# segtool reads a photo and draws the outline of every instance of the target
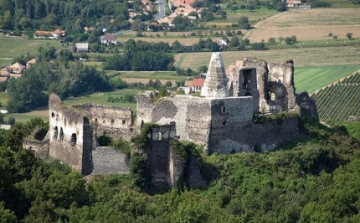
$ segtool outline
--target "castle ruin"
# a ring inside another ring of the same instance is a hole
[[[130,108],[90,104],[71,106],[63,105],[57,95],[51,95],[49,101],[49,130],[46,136],[42,141],[27,140],[23,143],[25,148],[34,150],[37,155],[45,158],[50,157],[58,159],[81,171],[83,175],[94,174],[123,173],[128,172],[128,157],[119,151],[105,147],[98,147],[97,138],[102,135],[106,135],[116,138],[128,139],[132,136],[139,133],[144,123],[153,123],[157,124],[148,136],[152,145],[145,150],[148,155],[149,167],[153,169],[153,179],[166,184],[175,185],[180,173],[184,170],[184,166],[175,165],[177,161],[169,145],[169,139],[190,141],[204,146],[205,154],[260,151],[271,150],[283,142],[296,139],[300,136],[298,117],[302,115],[307,115],[317,118],[316,106],[313,100],[305,92],[299,95],[295,94],[294,79],[294,63],[290,60],[283,63],[267,63],[266,61],[253,58],[246,58],[242,61],[238,61],[226,76],[224,64],[220,53],[213,53],[210,60],[204,86],[199,97],[188,95],[177,95],[162,98],[156,101],[156,92],[152,91],[137,94],[137,113],[136,118]],[[268,118],[275,113],[287,114],[280,119]]]

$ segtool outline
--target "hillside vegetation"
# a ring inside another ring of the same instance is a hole
[[[202,174],[208,181],[208,187],[203,190],[193,190],[184,185],[162,194],[148,195],[132,184],[134,179],[127,175],[97,176],[83,177],[68,167],[55,161],[42,161],[35,158],[31,152],[21,149],[21,138],[43,124],[39,120],[25,125],[18,125],[8,132],[0,130],[0,167],[1,178],[0,189],[0,222],[165,222],[285,222],[327,222],[360,222],[360,193],[358,185],[360,184],[360,143],[348,135],[344,127],[330,129],[310,120],[303,120],[303,130],[307,135],[302,141],[287,143],[275,150],[263,153],[245,153],[226,155],[215,154],[208,157],[203,157]]]
[[[360,119],[360,73],[357,73],[351,76],[350,76],[335,84],[320,90],[312,96],[316,102],[320,119],[330,121],[344,121],[348,120],[349,116],[354,116]]]

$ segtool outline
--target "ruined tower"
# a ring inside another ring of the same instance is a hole
[[[201,96],[208,97],[222,98],[225,97],[229,96],[229,92],[227,86],[228,78],[227,80],[224,64],[220,52],[215,52],[217,53],[212,53],[212,55],[209,63],[208,70],[204,85],[201,92]]]

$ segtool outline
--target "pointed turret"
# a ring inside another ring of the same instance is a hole
[[[201,92],[201,96],[208,97],[226,97],[229,95],[227,87],[227,84],[228,80],[226,76],[224,64],[220,53],[217,52],[212,54],[208,68],[207,74],[204,85]]]

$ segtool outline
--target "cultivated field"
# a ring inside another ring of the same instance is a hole
[[[38,48],[41,46],[51,45],[56,47],[60,47],[61,45],[59,41],[55,40],[30,40],[24,37],[12,37],[0,36],[0,67],[6,65],[12,61],[12,59],[20,56],[25,55],[28,53],[32,55],[36,55],[37,53]]]
[[[263,40],[267,41],[270,37],[274,38],[296,36],[298,40],[324,40],[333,38],[329,37],[329,33],[341,39],[346,38],[346,33],[353,33],[353,37],[360,37],[360,14],[358,8],[332,9],[333,8],[326,9],[320,8],[322,9],[315,8],[317,9],[306,10],[292,9],[289,11],[275,15],[260,22],[254,25],[255,28],[246,33],[245,37],[249,38],[251,42],[259,42]]]
[[[293,59],[295,67],[309,66],[330,65],[339,64],[340,66],[346,64],[359,64],[360,52],[360,46],[347,46],[345,47],[337,47],[315,48],[296,48],[277,50],[253,51],[229,51],[221,53],[226,67],[234,63],[238,60],[242,60],[246,57],[254,57],[268,61],[281,62],[289,59]],[[175,65],[185,69],[189,67],[195,70],[201,66],[208,65],[211,56],[211,52],[200,52],[198,53],[180,53],[175,56]]]
[[[312,93],[317,90],[323,87],[333,83],[346,76],[360,70],[360,64],[355,65],[336,65],[320,66],[300,67],[295,70],[295,78],[296,92],[299,93],[305,91]]]
[[[359,92],[360,88],[360,73],[357,74],[345,79],[338,83],[317,92],[313,97],[316,102],[320,119],[324,120],[339,121],[345,121],[351,116],[360,117],[360,108],[359,106],[360,96]]]

